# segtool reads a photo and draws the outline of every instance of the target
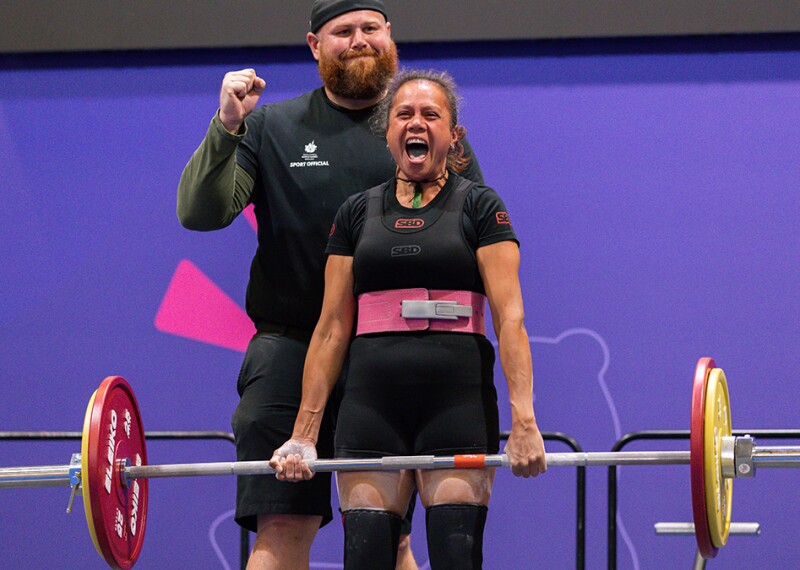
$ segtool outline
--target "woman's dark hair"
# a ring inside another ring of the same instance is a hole
[[[447,165],[452,171],[461,172],[469,164],[470,158],[464,156],[464,148],[461,142],[467,132],[464,126],[458,124],[458,115],[460,99],[455,82],[447,72],[432,70],[425,70],[403,69],[396,74],[389,83],[386,95],[376,107],[370,119],[370,125],[374,133],[384,139],[388,129],[390,111],[397,93],[402,86],[411,81],[426,81],[437,84],[442,90],[445,96],[451,117],[450,128],[456,130],[457,140],[448,152]]]

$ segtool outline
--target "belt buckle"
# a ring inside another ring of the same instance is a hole
[[[458,304],[456,301],[432,300],[402,300],[401,317],[409,319],[431,319],[456,320],[460,317],[471,318],[473,310],[471,306]]]

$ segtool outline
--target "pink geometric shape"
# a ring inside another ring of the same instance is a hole
[[[229,349],[245,352],[250,339],[255,332],[254,325],[245,312],[189,260],[182,260],[178,265],[155,317],[154,323],[157,330],[167,333]]]
[[[245,217],[253,229],[257,232],[258,228],[257,224],[257,220],[254,212],[254,208],[253,204],[249,204],[243,211]]]

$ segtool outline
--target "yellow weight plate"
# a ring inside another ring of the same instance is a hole
[[[102,554],[95,529],[95,525],[93,519],[90,487],[91,483],[90,471],[88,462],[89,458],[91,422],[91,418],[97,393],[96,389],[91,397],[86,411],[82,433],[81,448],[81,482],[84,507],[86,520],[92,541],[98,553]],[[95,445],[93,441],[91,445]]]
[[[732,495],[732,479],[722,477],[721,457],[722,437],[732,436],[730,403],[725,374],[721,368],[715,368],[710,371],[706,392],[704,416],[704,461],[705,495],[709,526],[709,536],[715,547],[722,547],[726,544],[730,528]]]

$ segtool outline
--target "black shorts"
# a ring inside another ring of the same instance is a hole
[[[236,442],[238,461],[268,460],[276,449],[290,438],[301,399],[303,367],[308,346],[304,342],[275,334],[258,334],[249,343],[239,375],[237,388],[241,399],[232,417],[232,424]],[[235,519],[241,526],[256,532],[258,515],[277,514],[312,515],[322,516],[324,525],[332,520],[331,499],[331,473],[318,473],[309,481],[298,483],[280,482],[273,475],[254,476],[238,476],[237,481],[237,499]],[[323,417],[317,449],[319,458],[333,458],[333,423],[330,410]]]
[[[496,391],[493,383],[494,349],[485,337],[471,334],[414,332],[410,333],[387,333],[359,336],[352,342],[347,383],[338,416],[335,444],[337,457],[377,457],[389,455],[449,455],[467,453],[497,453],[499,448],[499,423]]]

